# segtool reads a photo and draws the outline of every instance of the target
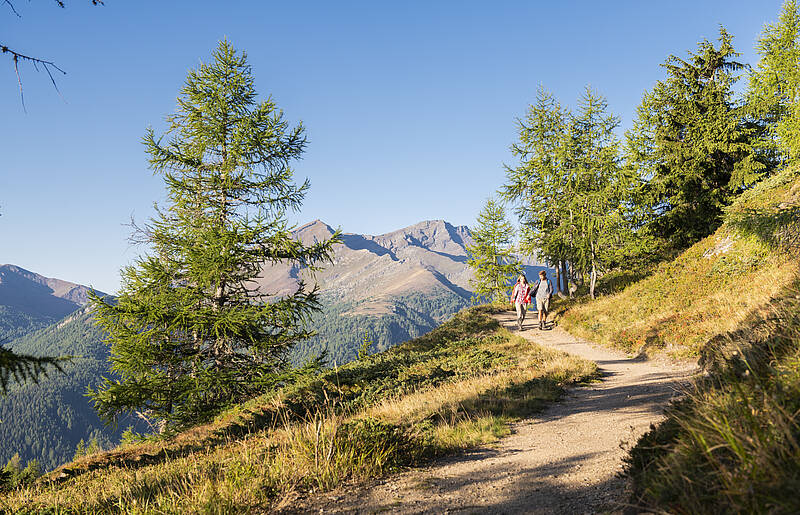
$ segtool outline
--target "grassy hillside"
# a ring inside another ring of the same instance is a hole
[[[626,471],[634,484],[634,503],[660,513],[800,513],[800,380],[800,179],[796,170],[786,170],[743,195],[727,212],[725,224],[713,235],[692,247],[677,259],[660,267],[653,275],[614,295],[568,308],[561,321],[573,333],[632,352],[665,353],[679,357],[697,358],[705,373],[691,388],[685,398],[667,409],[667,420],[647,433],[630,452]]]
[[[343,482],[381,475],[398,468],[418,464],[443,453],[489,441],[507,432],[508,420],[536,411],[560,396],[564,385],[591,379],[598,373],[594,364],[537,346],[503,329],[481,309],[464,310],[431,333],[366,358],[322,373],[300,375],[294,384],[223,413],[213,423],[195,428],[168,439],[126,445],[115,450],[82,458],[51,473],[34,486],[0,495],[0,511],[38,512],[49,508],[67,511],[176,512],[246,513],[285,505],[302,492],[325,490]]]
[[[6,395],[0,398],[0,464],[5,464],[15,453],[19,453],[22,463],[35,458],[46,471],[72,458],[79,441],[96,438],[100,444],[107,448],[118,442],[124,426],[116,429],[105,426],[99,419],[85,394],[87,385],[97,385],[102,375],[108,375],[108,348],[101,340],[103,335],[94,324],[90,315],[85,308],[58,323],[14,340],[9,346],[17,352],[36,355],[70,355],[74,358],[63,365],[64,373],[51,372],[48,377],[41,378],[38,384],[12,385]]]
[[[726,223],[712,235],[694,245],[675,260],[661,265],[653,274],[618,293],[570,307],[561,318],[560,323],[573,334],[633,353],[666,353],[675,357],[697,357],[708,341],[716,336],[735,330],[781,295],[795,279],[800,262],[797,253],[788,251],[798,227],[791,217],[792,207],[800,202],[800,183],[794,170],[786,170],[744,194],[728,211]]]

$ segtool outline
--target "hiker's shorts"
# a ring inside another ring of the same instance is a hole
[[[537,298],[536,300],[537,310],[539,312],[547,314],[549,310],[549,298],[541,299]]]

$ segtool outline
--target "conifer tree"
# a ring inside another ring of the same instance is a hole
[[[306,326],[310,313],[319,307],[315,291],[301,283],[294,295],[271,299],[254,281],[263,267],[281,262],[313,270],[332,257],[332,246],[339,236],[307,246],[292,237],[285,219],[286,211],[298,209],[310,183],[294,184],[291,162],[301,156],[306,144],[303,126],[291,127],[271,98],[257,102],[253,76],[244,53],[239,53],[226,41],[221,42],[210,61],[189,72],[174,114],[168,117],[167,142],[148,129],[144,141],[153,171],[164,177],[168,201],[139,233],[152,251],[122,270],[122,288],[116,301],[92,296],[97,322],[107,332],[113,370],[120,379],[109,379],[89,393],[101,418],[109,422],[122,412],[138,412],[158,422],[160,428],[181,426],[208,418],[229,403],[240,401],[276,386],[287,366],[286,351],[296,342],[313,334]]]
[[[69,357],[43,357],[20,354],[15,353],[8,349],[2,347],[2,342],[0,342],[0,393],[6,393],[11,379],[17,382],[33,381],[35,384],[41,376],[46,376],[49,368],[53,368],[62,373],[61,362],[69,360]]]
[[[474,243],[466,248],[469,254],[467,264],[473,269],[474,277],[471,282],[475,292],[478,296],[501,302],[506,299],[508,294],[507,289],[513,277],[521,272],[521,267],[516,259],[512,255],[513,247],[512,242],[513,228],[505,217],[505,212],[502,206],[491,198],[486,203],[483,210],[479,214],[476,227],[471,231]]]
[[[668,76],[657,83],[652,92],[645,93],[632,130],[627,133],[627,155],[630,166],[639,172],[643,185],[639,200],[651,210],[649,229],[676,248],[683,248],[714,231],[721,222],[722,211],[735,196],[768,172],[766,163],[754,146],[759,136],[758,127],[747,123],[744,107],[734,102],[732,88],[743,65],[735,60],[740,55],[733,49],[732,38],[724,28],[720,28],[718,48],[706,40],[701,42],[696,53],[689,53],[687,60],[671,55],[663,65]]]
[[[522,247],[527,255],[542,255],[555,264],[569,262],[577,274],[589,276],[590,295],[594,298],[594,289],[599,272],[613,264],[617,251],[633,238],[625,203],[633,183],[629,173],[619,165],[619,142],[614,133],[619,123],[618,118],[608,113],[607,101],[587,87],[582,95],[575,113],[566,110],[548,93],[540,88],[536,104],[530,106],[525,120],[519,122],[519,141],[513,144],[512,151],[521,160],[517,167],[507,167],[507,181],[502,190],[503,198],[515,203],[522,229]]]
[[[614,249],[624,242],[628,230],[623,203],[631,182],[619,162],[620,143],[614,132],[620,123],[619,118],[609,113],[606,99],[587,86],[578,104],[577,113],[571,117],[570,130],[566,153],[568,157],[566,209],[569,215],[569,230],[573,232],[573,266],[589,276],[589,294],[594,299],[598,273],[609,266]]]
[[[769,143],[782,155],[793,159],[800,156],[800,8],[795,0],[787,0],[783,6],[777,23],[766,25],[757,44],[757,49],[760,59],[750,78],[748,97],[748,101],[756,116],[766,122],[769,135]]]
[[[521,161],[516,167],[506,166],[507,183],[501,188],[501,195],[506,201],[515,202],[515,214],[519,217],[521,232],[520,250],[526,255],[544,257],[552,263],[562,263],[572,257],[574,240],[570,231],[568,212],[565,208],[570,194],[567,172],[567,157],[564,151],[568,133],[569,114],[552,95],[540,86],[535,104],[529,106],[525,117],[517,121],[519,140],[511,145],[512,154]]]

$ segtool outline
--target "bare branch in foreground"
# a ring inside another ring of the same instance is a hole
[[[15,51],[0,43],[0,52],[4,54],[9,53],[12,57],[14,64],[15,71],[18,82],[21,100],[23,107],[25,111],[23,88],[19,71],[19,65],[20,61],[32,63],[35,69],[39,72],[39,66],[43,67],[50,79],[56,91],[63,100],[62,96],[51,71],[51,68],[66,75],[66,72],[60,68],[51,61],[47,61],[37,58],[25,55]]]

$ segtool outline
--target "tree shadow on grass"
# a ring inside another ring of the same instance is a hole
[[[796,204],[778,206],[773,209],[757,209],[751,208],[740,211],[728,213],[727,223],[742,233],[755,236],[771,247],[779,249],[800,249],[800,205]]]

